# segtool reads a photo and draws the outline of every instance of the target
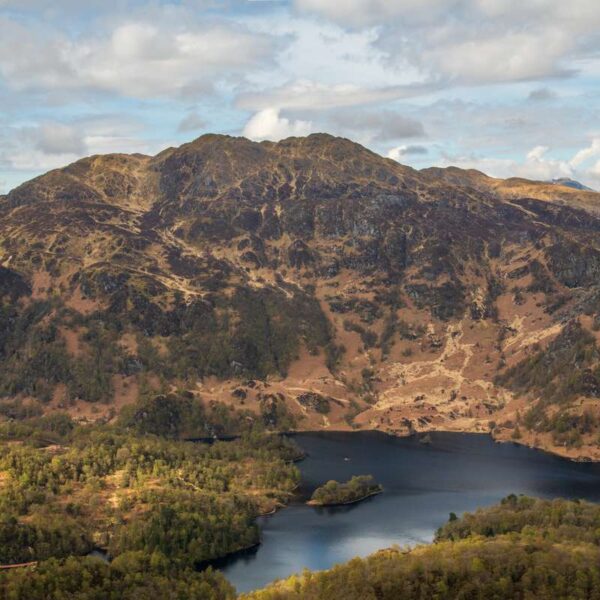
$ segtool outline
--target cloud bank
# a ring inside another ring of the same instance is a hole
[[[600,4],[595,0],[411,0],[392,2],[385,0],[291,0],[285,3],[232,0],[89,0],[0,0],[0,176],[5,190],[45,170],[93,152],[124,151],[152,152],[209,131],[275,140],[322,130],[357,140],[380,153],[418,168],[436,165],[472,166],[499,176],[516,175],[541,179],[570,176],[600,189]]]

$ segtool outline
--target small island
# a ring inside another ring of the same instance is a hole
[[[352,504],[359,502],[371,496],[381,493],[383,488],[371,475],[353,476],[347,483],[342,483],[332,480],[316,489],[308,503],[313,506],[336,506]]]

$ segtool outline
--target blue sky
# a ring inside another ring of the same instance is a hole
[[[0,0],[0,194],[31,177],[90,154],[110,152],[154,153],[211,132],[275,140],[322,130],[354,139],[380,153],[417,168],[434,165],[472,167],[500,177],[515,175],[537,179],[570,176],[600,190],[600,3],[596,0],[231,0],[86,0]]]

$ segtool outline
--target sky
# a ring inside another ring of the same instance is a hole
[[[452,165],[478,169],[497,177],[519,176],[542,180],[569,176],[600,191],[600,0],[0,0],[0,194],[33,177],[91,154],[119,152],[154,154],[168,146],[180,145],[205,133],[240,135],[259,141],[325,132],[350,138],[385,156],[417,168]]]

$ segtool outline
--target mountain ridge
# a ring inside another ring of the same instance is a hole
[[[578,181],[572,179],[568,177],[561,177],[559,178],[555,178],[550,181],[555,185],[559,185],[568,187],[584,191],[589,191],[593,192],[595,190],[585,185]]]
[[[295,145],[306,146],[310,149],[319,146],[338,151],[338,156],[342,149],[353,150],[387,165],[403,174],[421,178],[426,182],[432,182],[440,179],[463,188],[475,183],[490,191],[494,190],[503,197],[507,195],[506,188],[522,185],[529,186],[527,191],[538,190],[531,196],[540,199],[546,199],[549,193],[557,194],[556,186],[566,188],[557,193],[559,198],[570,197],[574,198],[597,199],[598,192],[585,186],[578,188],[559,185],[560,180],[538,181],[515,177],[504,179],[495,178],[475,169],[463,169],[455,166],[443,167],[430,167],[417,170],[389,158],[385,158],[349,139],[325,133],[314,133],[304,137],[290,137],[277,142],[268,141],[254,142],[245,137],[209,133],[176,147],[166,148],[155,155],[117,153],[92,155],[78,160],[64,167],[54,169],[22,184],[0,197],[0,201],[18,193],[19,189],[43,178],[61,173],[72,173],[82,166],[95,161],[131,161],[135,160],[155,164],[174,155],[188,153],[192,150],[208,149],[210,154],[214,154],[217,149],[222,152],[225,145],[242,145],[247,149],[252,149],[255,153],[252,158],[257,159],[256,150],[293,149]],[[590,210],[590,203],[585,203],[584,207]]]

